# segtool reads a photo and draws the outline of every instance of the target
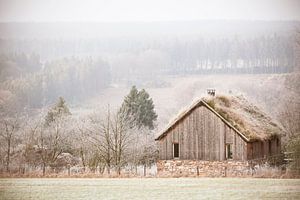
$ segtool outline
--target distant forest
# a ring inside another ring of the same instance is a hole
[[[165,83],[161,77],[165,75],[210,74],[251,74],[274,73],[286,73],[296,71],[297,67],[296,63],[298,52],[296,39],[297,35],[295,27],[300,23],[266,22],[251,22],[239,24],[235,23],[215,30],[218,24],[207,26],[203,23],[197,23],[181,24],[178,28],[169,23],[170,30],[167,31],[163,24],[149,24],[150,28],[145,25],[136,30],[130,28],[135,27],[132,23],[128,29],[130,33],[125,34],[117,24],[100,26],[100,28],[95,28],[93,23],[86,27],[67,28],[61,27],[56,29],[40,24],[31,24],[22,29],[17,26],[20,30],[14,29],[14,24],[0,24],[2,28],[0,32],[0,88],[5,95],[14,94],[19,106],[23,107],[27,105],[32,108],[37,108],[54,101],[59,96],[63,96],[70,101],[76,100],[99,93],[102,89],[114,84],[133,85],[151,87],[164,87]],[[74,33],[76,37],[69,36]],[[222,37],[217,34],[219,31]]]
[[[63,57],[73,57],[100,56],[111,63],[112,70],[118,71],[122,68],[118,62],[122,62],[126,65],[131,64],[129,67],[131,73],[138,73],[145,70],[154,73],[178,74],[195,72],[198,73],[280,73],[292,71],[295,61],[295,38],[291,36],[276,35],[275,33],[271,35],[265,35],[252,38],[240,38],[236,36],[229,38],[210,38],[210,39],[199,37],[192,39],[169,38],[165,41],[164,38],[138,39],[133,38],[105,39],[77,39],[67,40],[57,39],[23,40],[1,39],[0,42],[1,61],[13,60],[20,61],[24,55],[15,55],[18,54],[37,54],[42,61],[50,60]]]

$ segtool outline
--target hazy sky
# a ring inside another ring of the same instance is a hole
[[[209,0],[120,0],[32,0],[0,0],[0,21],[102,21],[154,21],[177,20],[215,19],[221,19],[280,20],[300,20],[300,0]]]

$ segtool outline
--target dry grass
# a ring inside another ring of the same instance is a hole
[[[231,107],[231,103],[230,98],[229,98],[226,96],[222,95],[218,95],[217,97],[220,102],[222,102],[222,104],[226,107]]]
[[[247,137],[251,139],[269,139],[279,134],[282,130],[277,124],[272,121],[272,119],[263,112],[256,106],[247,101],[243,96],[229,96],[219,95],[215,97],[205,98],[205,102],[210,106],[217,112],[233,126]]]

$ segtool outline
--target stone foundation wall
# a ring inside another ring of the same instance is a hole
[[[252,172],[250,165],[247,161],[213,161],[191,160],[159,160],[157,163],[157,175],[160,177],[198,177],[196,176],[205,177],[238,177],[251,176]]]

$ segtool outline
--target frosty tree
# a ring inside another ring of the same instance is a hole
[[[7,173],[8,172],[10,171],[10,164],[11,160],[10,159],[12,152],[13,142],[15,142],[16,138],[16,133],[19,128],[19,124],[20,124],[19,120],[16,116],[15,118],[9,118],[1,119],[0,122],[0,144],[5,150],[5,155],[0,155],[6,158],[5,161],[5,165]],[[1,159],[0,162],[2,159],[1,157]],[[2,143],[3,141],[3,145]]]
[[[39,150],[39,155],[41,159],[42,167],[43,171],[43,175],[45,175],[47,165],[48,166],[53,166],[61,154],[70,150],[70,147],[67,140],[70,132],[69,128],[69,122],[67,117],[71,114],[63,98],[60,96],[58,101],[48,112],[45,118],[45,125],[40,126],[39,132],[37,140],[37,145]]]

